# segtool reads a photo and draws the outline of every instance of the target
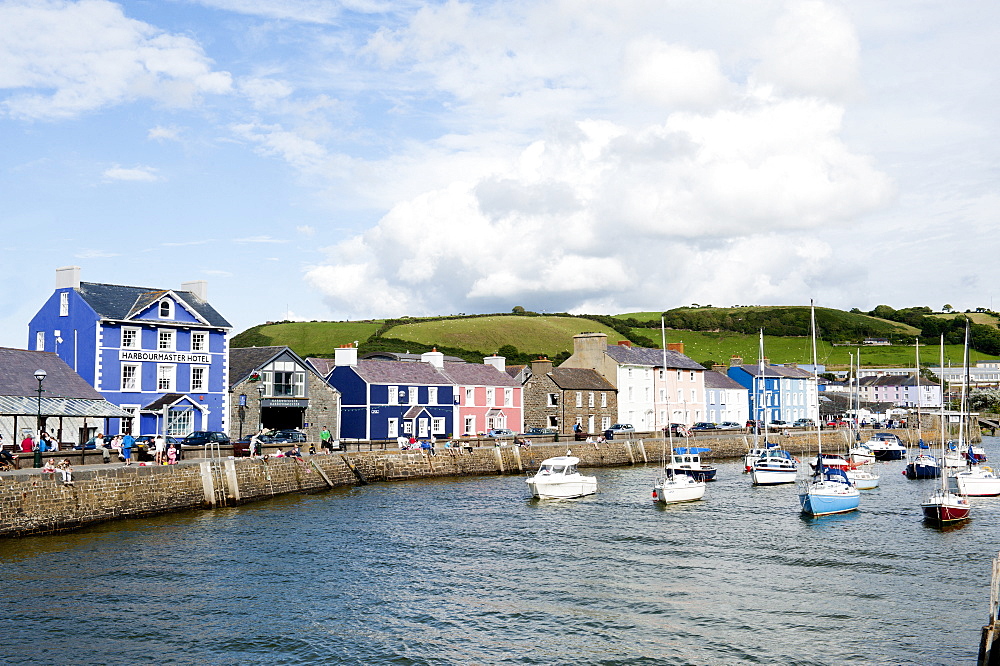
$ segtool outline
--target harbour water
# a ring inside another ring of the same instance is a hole
[[[522,478],[493,476],[379,484],[306,496],[289,496],[246,506],[105,524],[73,533],[0,542],[4,579],[0,617],[7,619],[0,649],[4,663],[407,664],[699,664],[730,663],[835,664],[974,664],[980,628],[988,618],[990,561],[1000,547],[1000,498],[973,498],[973,520],[943,531],[923,524],[918,506],[935,481],[907,481],[902,462],[880,464],[881,489],[863,492],[860,512],[817,519],[802,518],[794,485],[754,489],[735,461],[723,463],[703,502],[659,508],[650,501],[655,466],[587,470],[599,478],[600,494],[574,501],[531,501]],[[983,445],[994,460],[1000,459],[1000,439],[986,438]]]

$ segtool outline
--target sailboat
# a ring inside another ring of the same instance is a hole
[[[1000,478],[991,467],[981,464],[986,461],[985,453],[981,447],[976,447],[970,442],[965,444],[966,449],[962,451],[967,465],[966,469],[954,473],[957,487],[960,494],[968,496],[995,496],[1000,495]],[[970,378],[970,371],[968,363],[966,363],[965,372],[965,386],[969,386]],[[965,418],[965,406],[962,410],[963,414],[962,418],[964,424]]]
[[[857,510],[860,502],[860,491],[851,484],[844,470],[825,466],[823,462],[821,430],[818,421],[816,429],[818,453],[815,470],[811,478],[803,479],[800,483],[799,498],[803,514],[815,517],[848,512]],[[817,377],[816,329],[814,305],[810,301],[813,368],[814,378]],[[819,405],[818,390],[816,396],[817,414]]]
[[[668,504],[694,501],[702,499],[705,493],[706,485],[704,479],[697,479],[683,473],[677,473],[666,464],[666,446],[668,441],[670,448],[670,459],[673,464],[675,457],[673,443],[673,429],[668,427],[667,434],[661,456],[661,462],[662,472],[654,481],[652,493],[653,500],[659,504]],[[664,378],[666,377],[666,356],[665,321],[661,317],[661,333],[662,339]],[[667,403],[668,424],[670,411],[668,396]],[[669,396],[669,391],[665,394]]]
[[[937,458],[925,452],[929,447],[923,442],[921,427],[921,403],[922,393],[920,383],[919,340],[918,336],[915,347],[917,394],[917,427],[918,449],[916,454],[908,463],[903,474],[909,479],[921,479],[938,478],[941,473],[941,465]]]
[[[759,409],[755,410],[760,416],[759,421],[764,422],[764,436],[763,447],[759,441],[759,428],[755,428],[754,445],[747,457],[752,484],[756,486],[765,485],[777,485],[795,482],[798,471],[797,461],[789,452],[780,448],[775,444],[769,444],[768,439],[767,419],[765,410],[766,400],[761,399],[757,400]],[[760,388],[764,387],[765,361],[763,342],[763,330],[761,330],[759,341],[758,383]]]
[[[857,429],[856,422],[852,427],[853,439],[856,445],[848,450],[849,463],[846,472],[848,478],[852,485],[859,490],[871,490],[877,488],[880,483],[880,476],[876,473],[874,465],[876,458],[875,453],[865,444],[859,442],[860,438]],[[850,396],[856,417],[860,410],[860,388]],[[858,350],[857,361],[857,371],[855,377],[860,374],[860,350]],[[854,358],[852,354],[852,367]]]
[[[948,477],[947,473],[942,473],[940,487],[933,492],[931,496],[920,505],[925,520],[938,525],[950,524],[968,519],[971,508],[967,496],[951,492],[948,486]],[[962,386],[960,405],[960,412],[959,441],[964,437],[966,393],[967,381]],[[944,461],[946,445],[944,400],[942,400],[941,415],[941,456]],[[968,368],[969,324],[967,319],[964,346],[963,361]],[[944,336],[941,335],[941,367],[944,368]]]

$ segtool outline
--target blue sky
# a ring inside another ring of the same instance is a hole
[[[0,345],[25,347],[28,320],[52,292],[56,267],[78,264],[86,281],[173,288],[188,280],[207,279],[210,302],[240,330],[269,319],[327,319],[506,311],[518,304],[532,310],[612,313],[692,304],[803,304],[869,309],[876,305],[992,307],[997,280],[997,45],[1000,8],[991,2],[817,1],[426,2],[286,0],[0,1],[0,217],[4,280],[0,281]]]

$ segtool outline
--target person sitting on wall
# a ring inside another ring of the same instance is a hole
[[[176,443],[171,442],[167,451],[167,460],[168,464],[172,465],[177,464],[178,460],[178,451]]]
[[[21,451],[24,453],[29,453],[33,451],[34,443],[33,439],[31,434],[29,432],[21,442]]]
[[[285,453],[285,457],[292,457],[302,461],[302,455],[298,444],[293,444],[292,448],[291,448]]]
[[[14,469],[20,469],[17,461],[17,456],[12,455],[10,452],[0,446],[0,460],[10,465]]]
[[[56,470],[59,474],[64,485],[74,485],[74,482],[72,478],[73,471],[69,459],[64,459],[56,466]]]

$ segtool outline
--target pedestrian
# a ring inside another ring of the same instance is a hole
[[[332,452],[331,439],[332,441],[332,434],[329,430],[327,426],[323,426],[323,428],[320,434],[321,440],[321,450],[328,452]]]
[[[156,465],[162,465],[165,461],[164,459],[166,454],[165,441],[162,435],[156,434],[153,441],[154,447],[154,461]]]
[[[168,464],[172,465],[177,464],[177,460],[178,452],[175,443],[171,442],[167,451],[167,458]]]
[[[135,441],[130,433],[126,433],[122,438],[121,443],[122,449],[122,453],[126,466],[131,465],[132,448],[133,448]]]
[[[29,453],[33,451],[34,444],[32,436],[29,431],[21,442],[21,449],[22,453]]]

